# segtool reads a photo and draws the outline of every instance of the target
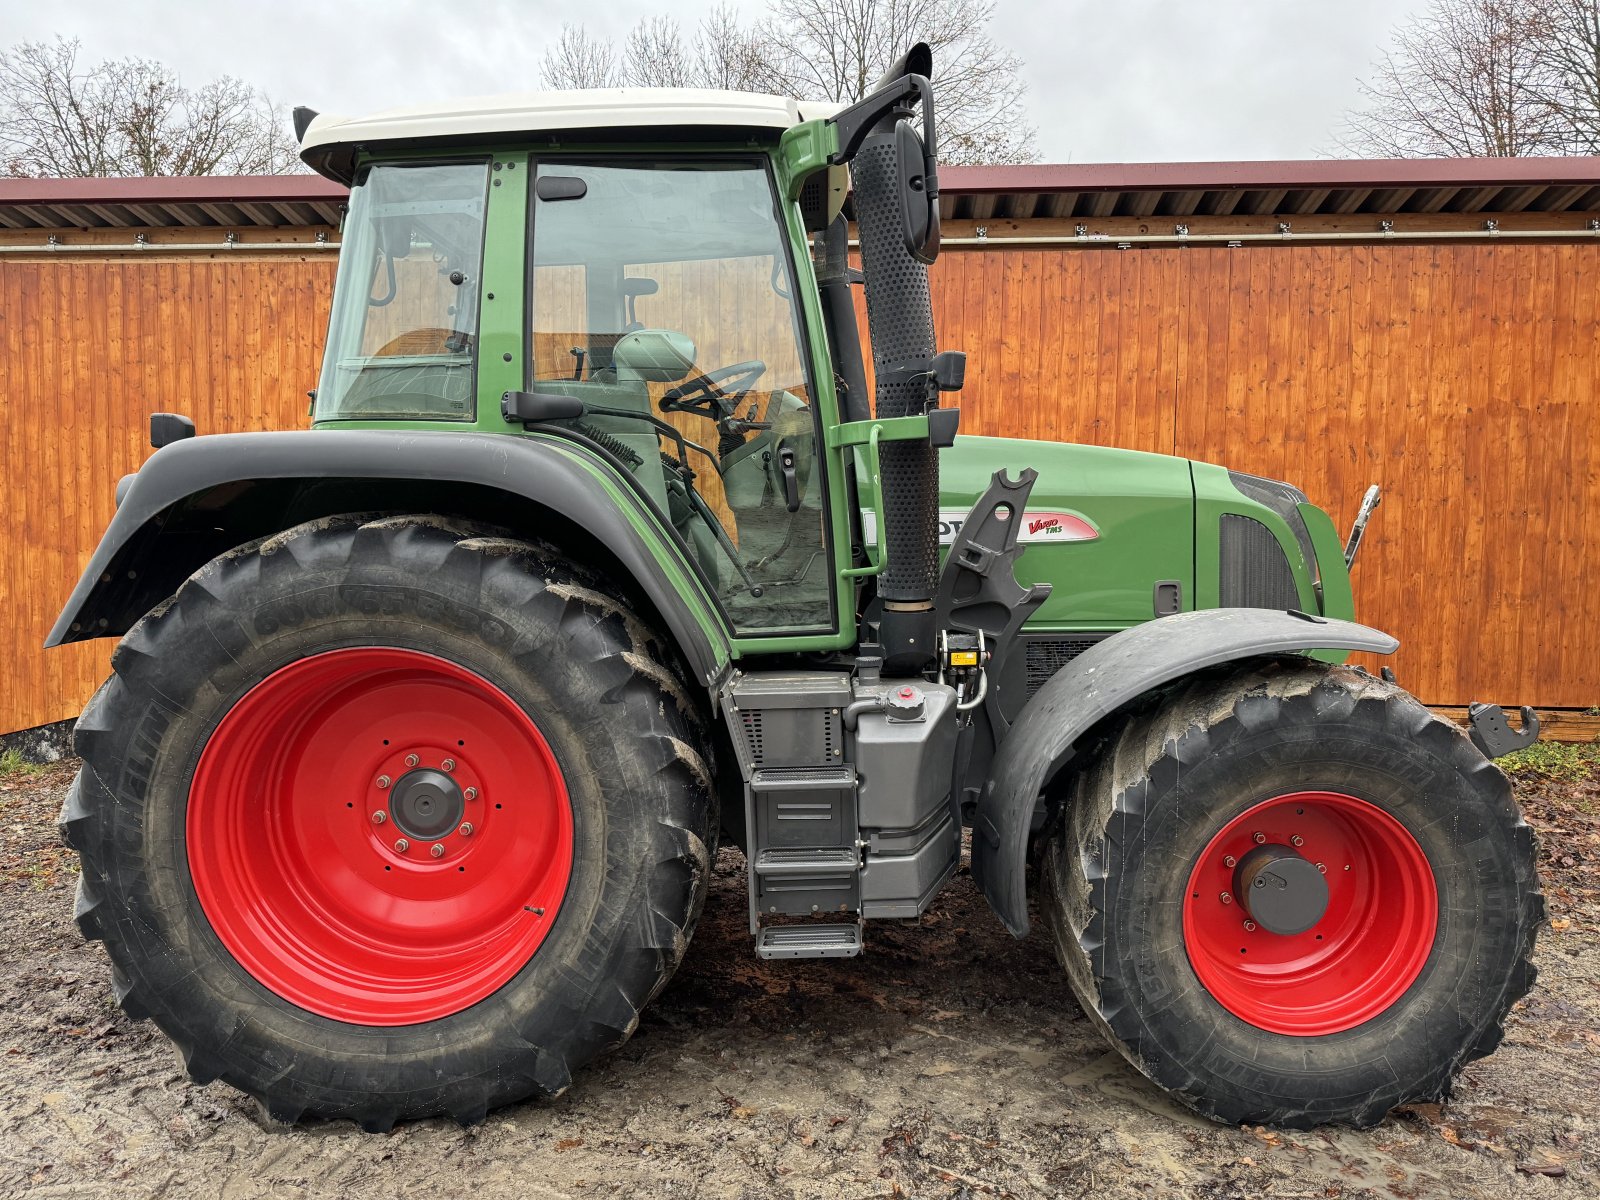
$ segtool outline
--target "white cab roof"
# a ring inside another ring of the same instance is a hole
[[[337,148],[403,140],[409,142],[459,142],[479,138],[494,140],[513,134],[610,129],[650,129],[696,127],[744,128],[780,131],[810,120],[831,116],[842,106],[831,102],[804,102],[776,96],[700,89],[619,88],[536,92],[490,97],[469,98],[398,108],[359,118],[320,114],[311,121],[302,140],[302,157],[318,170],[342,179],[347,169]]]

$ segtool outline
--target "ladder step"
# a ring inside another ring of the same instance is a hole
[[[758,958],[766,959],[855,957],[863,947],[861,923],[846,924],[806,924],[764,927],[761,931],[756,944]]]
[[[840,847],[836,848],[787,848],[767,849],[760,852],[755,863],[755,874],[762,876],[806,875],[826,875],[855,872],[859,866],[858,854],[853,848]]]

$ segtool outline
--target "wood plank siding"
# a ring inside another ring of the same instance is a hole
[[[1600,629],[1590,588],[1600,579],[1600,400],[1596,396],[1600,327],[1594,284],[1600,249],[1589,243],[1488,244],[1456,242],[1098,250],[1067,248],[953,249],[931,269],[941,344],[969,351],[963,432],[1087,442],[1178,454],[1296,483],[1345,530],[1368,483],[1381,483],[1385,494],[1354,572],[1357,613],[1403,640],[1391,663],[1403,684],[1433,705],[1461,705],[1473,700],[1582,708],[1600,703]]]
[[[1359,615],[1403,638],[1393,663],[1403,683],[1431,704],[1458,705],[1477,699],[1576,708],[1600,703],[1600,632],[1585,585],[1600,576],[1600,464],[1596,458],[1595,362],[1600,336],[1594,281],[1600,248],[1590,243],[1451,243],[1160,248],[966,247],[948,249],[932,272],[941,344],[969,352],[963,432],[1117,445],[1195,457],[1298,483],[1344,527],[1368,482],[1386,489],[1354,577]],[[0,455],[6,519],[0,533],[1,732],[73,717],[106,673],[111,642],[38,648],[113,510],[113,482],[145,459],[147,414],[163,409],[191,414],[203,433],[303,426],[319,364],[333,259],[236,251],[217,256],[0,261]]]
[[[112,640],[95,640],[44,651],[41,645],[114,511],[114,484],[148,458],[148,415],[155,411],[183,412],[207,434],[303,426],[307,421],[307,390],[317,383],[334,262],[330,254],[306,262],[297,256],[247,257],[247,252],[229,252],[214,259],[0,261],[0,492],[5,498],[0,530],[0,682],[0,732],[28,728],[76,716],[107,673]]]

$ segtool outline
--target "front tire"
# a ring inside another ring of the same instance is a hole
[[[471,1123],[499,1104],[563,1091],[577,1068],[632,1034],[640,1011],[679,964],[705,897],[716,826],[704,725],[662,642],[596,578],[543,547],[429,516],[315,521],[222,556],[186,582],[174,599],[131,629],[113,656],[114,674],[81,717],[75,738],[84,765],[67,798],[62,830],[83,861],[77,916],[86,936],[104,941],[123,1008],[154,1020],[176,1042],[195,1080],[221,1078],[257,1098],[276,1120],[343,1116],[372,1129],[440,1113]]]
[[[1352,668],[1285,663],[1202,677],[1114,730],[1084,773],[1044,854],[1041,905],[1060,958],[1083,1008],[1135,1066],[1190,1107],[1219,1121],[1308,1127],[1323,1123],[1374,1124],[1397,1104],[1444,1099],[1459,1068],[1498,1045],[1507,1009],[1533,985],[1532,945],[1544,908],[1535,877],[1533,833],[1521,818],[1505,776],[1459,732],[1395,687]]]

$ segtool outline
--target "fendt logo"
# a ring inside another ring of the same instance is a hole
[[[1098,529],[1084,517],[1076,513],[1053,511],[1029,511],[1024,514],[1024,523],[1018,538],[1019,543],[1032,544],[1093,541],[1099,537]],[[940,545],[952,544],[969,514],[967,510],[941,510],[938,516],[938,532]],[[869,545],[877,542],[875,514],[869,510],[862,510],[863,538]]]

